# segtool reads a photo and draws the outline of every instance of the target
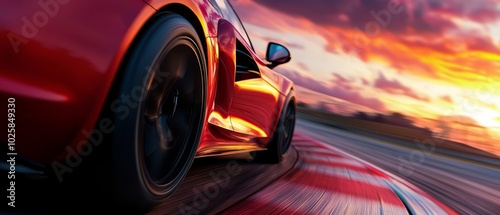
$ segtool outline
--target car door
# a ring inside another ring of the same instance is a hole
[[[278,105],[280,94],[276,89],[262,78],[261,71],[269,68],[257,57],[254,51],[250,40],[243,25],[230,4],[225,0],[217,0],[225,19],[229,21],[236,31],[236,63],[235,78],[230,113],[231,121],[234,131],[257,138],[262,142],[266,142],[272,135],[277,117]]]
[[[230,114],[233,127],[236,132],[247,134],[253,137],[264,138],[260,140],[267,140],[272,134],[277,117],[278,103],[280,95],[279,91],[273,87],[261,77],[260,69],[268,69],[257,64],[251,54],[245,53],[244,46],[237,46],[236,63],[236,78],[234,88],[234,92]]]

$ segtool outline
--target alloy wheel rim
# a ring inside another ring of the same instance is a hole
[[[152,77],[148,84],[146,98],[144,102],[142,139],[140,152],[146,176],[151,183],[147,185],[160,194],[166,192],[164,188],[169,187],[174,183],[178,183],[176,180],[190,157],[194,138],[200,125],[202,94],[202,70],[198,53],[194,41],[187,37],[179,37],[170,43],[155,65]]]
[[[295,121],[295,117],[294,110],[292,107],[288,107],[285,114],[285,117],[283,125],[283,133],[282,152],[283,156],[287,151],[289,148],[291,143],[291,139],[293,135],[293,129]]]

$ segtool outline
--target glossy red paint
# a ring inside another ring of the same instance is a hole
[[[17,152],[35,161],[45,163],[50,162],[65,151],[65,147],[76,143],[86,138],[85,134],[91,131],[99,115],[123,55],[142,25],[155,11],[142,1],[131,1],[124,5],[120,0],[97,2],[61,0],[57,1],[47,1],[55,5],[48,9],[35,1],[18,1],[14,3],[2,2],[0,7],[10,9],[0,14],[0,33],[2,38],[10,38],[0,40],[1,53],[0,62],[1,81],[0,98],[4,102],[8,96],[16,98]],[[2,142],[6,142],[5,129],[2,129]],[[90,16],[88,11],[93,11]]]
[[[119,76],[120,66],[130,46],[150,19],[159,12],[170,11],[176,12],[188,18],[195,26],[199,26],[200,36],[205,43],[208,71],[207,79],[208,85],[206,117],[198,152],[198,156],[203,156],[237,150],[255,150],[265,146],[274,130],[282,105],[287,94],[293,86],[292,82],[269,69],[231,24],[222,18],[221,14],[206,0],[130,0],[125,2],[118,0],[94,1],[48,0],[41,4],[34,1],[17,1],[13,3],[1,2],[0,8],[9,8],[8,13],[0,13],[0,37],[8,39],[0,39],[0,101],[5,101],[10,97],[16,98],[16,151],[30,160],[45,164],[64,159],[68,154],[80,149],[85,142],[93,141],[94,145],[99,145],[104,133],[112,132],[113,124],[103,124],[99,117],[114,82]],[[259,67],[261,78],[235,82],[235,56],[234,52],[236,40],[240,41],[250,53]],[[6,144],[6,129],[0,129],[0,141]],[[0,111],[6,114],[6,107],[2,106]],[[92,131],[98,132],[91,136]]]
[[[219,58],[217,76],[215,104],[215,107],[212,113],[210,122],[217,126],[227,129],[232,130],[233,128],[231,124],[229,114],[231,107],[234,91],[236,60],[235,56],[236,50],[235,32],[231,24],[225,20],[219,20],[219,28],[217,37]],[[212,121],[217,118],[216,122]]]

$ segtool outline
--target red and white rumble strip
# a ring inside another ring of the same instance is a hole
[[[301,135],[295,134],[293,144],[300,156],[295,168],[262,190],[226,210],[222,214],[333,214],[406,214],[410,212],[414,214],[457,214],[450,209],[409,183],[401,179],[349,154],[325,144]]]

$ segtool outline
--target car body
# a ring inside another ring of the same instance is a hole
[[[35,172],[58,171],[57,166],[72,167],[77,164],[68,164],[74,156],[85,157],[101,145],[107,145],[107,137],[117,132],[116,117],[129,115],[141,102],[132,95],[118,94],[124,75],[125,65],[131,61],[131,49],[139,43],[137,38],[146,35],[145,31],[152,26],[151,20],[162,14],[175,13],[190,23],[197,34],[206,66],[205,87],[203,91],[203,112],[195,157],[199,157],[265,150],[278,129],[280,118],[289,102],[295,108],[295,98],[293,82],[270,69],[291,59],[287,49],[273,42],[269,47],[274,54],[281,50],[283,59],[275,59],[269,64],[257,56],[241,23],[228,2],[224,0],[161,0],[95,1],[41,0],[36,2],[30,1],[2,2],[2,7],[10,10],[0,14],[1,53],[0,60],[0,101],[5,102],[10,98],[15,98],[15,153]],[[7,129],[2,129],[0,139],[3,145],[9,144]],[[110,108],[114,117],[105,117]],[[1,113],[7,113],[6,105],[2,105]]]

